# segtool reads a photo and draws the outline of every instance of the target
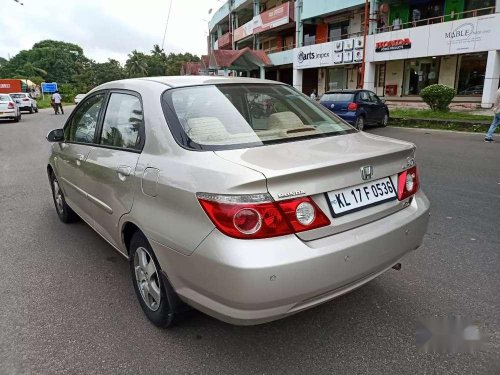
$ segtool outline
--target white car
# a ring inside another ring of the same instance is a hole
[[[75,96],[74,101],[75,105],[76,105],[87,95],[85,94],[79,94]]]
[[[30,114],[34,112],[38,114],[38,109],[37,102],[32,96],[30,93],[11,93],[10,95],[15,101],[18,105],[21,111],[28,111]]]
[[[0,119],[10,119],[18,123],[21,118],[21,113],[20,109],[13,98],[7,94],[0,94]]]

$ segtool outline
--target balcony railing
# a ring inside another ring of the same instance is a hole
[[[461,19],[469,18],[486,15],[493,14],[495,13],[495,7],[488,7],[462,12],[457,12],[453,14],[449,14],[436,17],[429,18],[412,21],[396,25],[386,25],[382,27],[377,27],[375,32],[380,33],[394,31],[410,28],[434,24],[442,23],[450,21],[455,21]]]

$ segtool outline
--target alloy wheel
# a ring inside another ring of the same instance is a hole
[[[139,247],[135,252],[134,257],[134,266],[136,283],[143,299],[143,300],[150,310],[157,311],[159,308],[161,300],[161,293],[159,275],[156,266],[152,257],[148,250],[143,247]]]
[[[360,116],[360,118],[359,116],[356,122],[356,128],[361,131],[365,130],[364,129],[364,117]]]

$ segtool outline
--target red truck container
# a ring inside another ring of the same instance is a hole
[[[5,94],[20,92],[28,92],[28,87],[26,83],[22,80],[18,79],[0,79],[0,93],[7,93]]]

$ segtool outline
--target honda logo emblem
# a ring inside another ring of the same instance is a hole
[[[373,176],[373,166],[365,166],[361,168],[361,175],[363,180],[370,180]]]

